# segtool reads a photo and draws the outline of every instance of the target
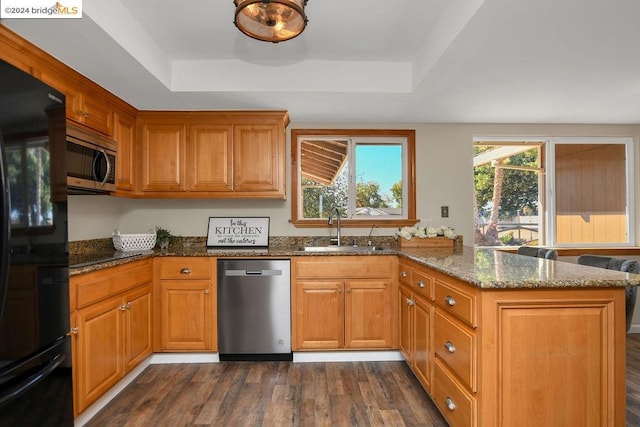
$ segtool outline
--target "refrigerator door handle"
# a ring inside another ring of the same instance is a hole
[[[4,148],[4,142],[0,131],[0,190],[3,194],[0,194],[0,281],[0,319],[1,319],[4,306],[4,302],[8,285],[8,274],[10,255],[10,226],[9,207],[10,201],[9,184],[6,172],[6,164]]]
[[[18,384],[5,390],[0,390],[0,408],[15,398],[28,390],[46,377],[58,367],[59,367],[66,358],[64,354],[60,354],[55,357],[44,367],[35,373],[26,378]]]

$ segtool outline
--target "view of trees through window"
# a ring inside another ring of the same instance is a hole
[[[475,185],[474,214],[474,244],[480,246],[501,246],[538,245],[541,231],[540,164],[540,146],[522,145],[483,145],[474,145],[474,177]]]
[[[51,198],[50,165],[50,154],[48,150],[48,139],[39,139],[26,143],[14,144],[8,143],[6,147],[6,153],[7,173],[9,182],[11,206],[10,219],[12,228],[25,228],[49,226],[52,222],[53,208]],[[37,195],[32,198],[27,195]]]
[[[389,217],[402,215],[403,201],[402,179],[403,175],[403,145],[399,143],[374,143],[358,142],[350,139],[341,144],[328,141],[306,140],[302,142],[302,167],[301,176],[302,202],[302,216],[306,219],[327,218],[334,208],[338,208],[345,218]],[[344,146],[344,157],[337,157],[329,151],[338,151]],[[323,168],[324,176],[315,168]]]

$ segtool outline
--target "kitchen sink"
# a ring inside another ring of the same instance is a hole
[[[328,246],[306,246],[297,252],[324,252],[328,253],[337,252],[346,252],[363,253],[367,253],[377,251],[382,251],[383,249],[379,247],[371,246],[355,246],[345,245],[341,246],[333,245]]]

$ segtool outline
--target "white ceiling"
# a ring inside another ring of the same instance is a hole
[[[246,38],[233,26],[233,0],[83,0],[84,19],[10,19],[2,23],[139,109],[288,109],[294,122],[420,122],[547,123],[640,123],[640,0],[309,0],[307,10],[309,21],[307,29],[295,39],[275,45]]]

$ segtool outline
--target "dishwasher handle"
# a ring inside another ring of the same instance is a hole
[[[237,269],[233,270],[225,270],[225,276],[282,276],[282,270],[271,270],[267,269],[259,270],[255,270]]]

